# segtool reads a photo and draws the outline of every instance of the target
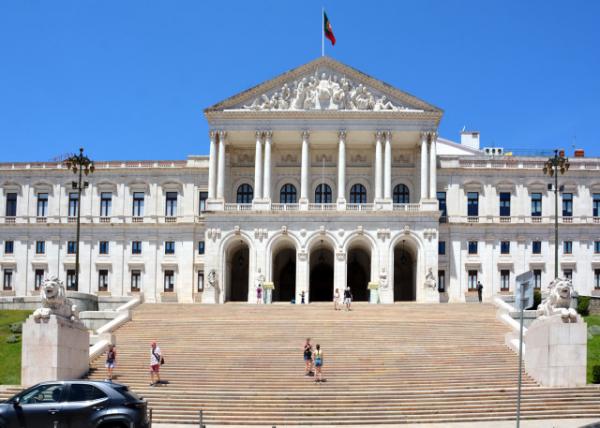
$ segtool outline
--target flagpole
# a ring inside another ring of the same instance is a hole
[[[324,7],[322,7],[322,23],[321,27],[322,41],[322,56],[325,56],[324,51],[324,12]]]

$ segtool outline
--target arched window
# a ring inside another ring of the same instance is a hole
[[[410,202],[409,190],[407,186],[403,184],[399,184],[394,187],[393,194],[393,203],[402,204],[406,204]]]
[[[246,183],[244,183],[239,186],[237,190],[237,197],[236,199],[237,203],[252,203],[253,195],[253,189],[251,185]]]
[[[332,194],[331,187],[327,184],[326,183],[322,183],[317,186],[315,192],[315,203],[332,203]]]
[[[296,203],[297,201],[297,192],[296,188],[293,184],[287,183],[281,187],[280,194],[280,203]]]
[[[350,203],[361,204],[367,203],[367,195],[365,187],[363,185],[358,183],[353,185],[350,190]]]

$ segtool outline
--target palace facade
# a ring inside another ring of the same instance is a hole
[[[45,275],[57,275],[70,289],[93,294],[130,295],[142,292],[147,302],[164,301],[216,303],[239,301],[255,302],[257,283],[274,283],[273,301],[290,302],[304,291],[308,301],[331,301],[335,289],[350,286],[356,300],[369,300],[368,284],[378,288],[379,301],[460,302],[474,298],[478,280],[484,285],[484,298],[514,291],[516,275],[532,269],[537,286],[543,289],[554,276],[554,192],[547,186],[552,181],[541,172],[547,158],[514,156],[481,148],[478,132],[462,132],[459,143],[437,136],[443,110],[325,56],[204,110],[210,127],[208,156],[190,156],[184,161],[99,161],[80,200],[72,188],[73,174],[60,163],[0,163],[0,259],[2,295],[35,295]],[[560,178],[559,209],[560,234],[559,275],[571,278],[579,294],[600,294],[600,158],[573,157],[569,171]],[[79,207],[81,211],[80,282],[75,276],[76,218]]]

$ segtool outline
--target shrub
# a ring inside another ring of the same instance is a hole
[[[20,338],[16,335],[12,334],[6,337],[6,343],[12,344],[14,343],[18,343]]]
[[[533,298],[533,306],[530,308],[528,309],[537,309],[538,307],[541,303],[542,299],[542,295],[540,290],[538,289],[534,289]]]
[[[10,328],[11,333],[16,334],[21,334],[22,332],[22,324],[20,323],[13,323],[15,324],[11,324],[9,328]]]
[[[600,384],[600,365],[594,365],[592,369],[592,383],[596,384]]]
[[[581,316],[585,316],[589,315],[589,313],[590,297],[586,296],[579,296],[577,300],[577,311]]]

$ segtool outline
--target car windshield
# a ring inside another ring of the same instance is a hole
[[[132,391],[130,390],[125,386],[118,386],[120,387],[115,387],[114,389],[121,394],[128,400],[133,401],[141,401],[141,397],[140,397]]]
[[[65,386],[61,384],[47,384],[45,385],[40,385],[32,388],[16,396],[20,398],[20,404],[50,403],[61,401],[60,400]]]

